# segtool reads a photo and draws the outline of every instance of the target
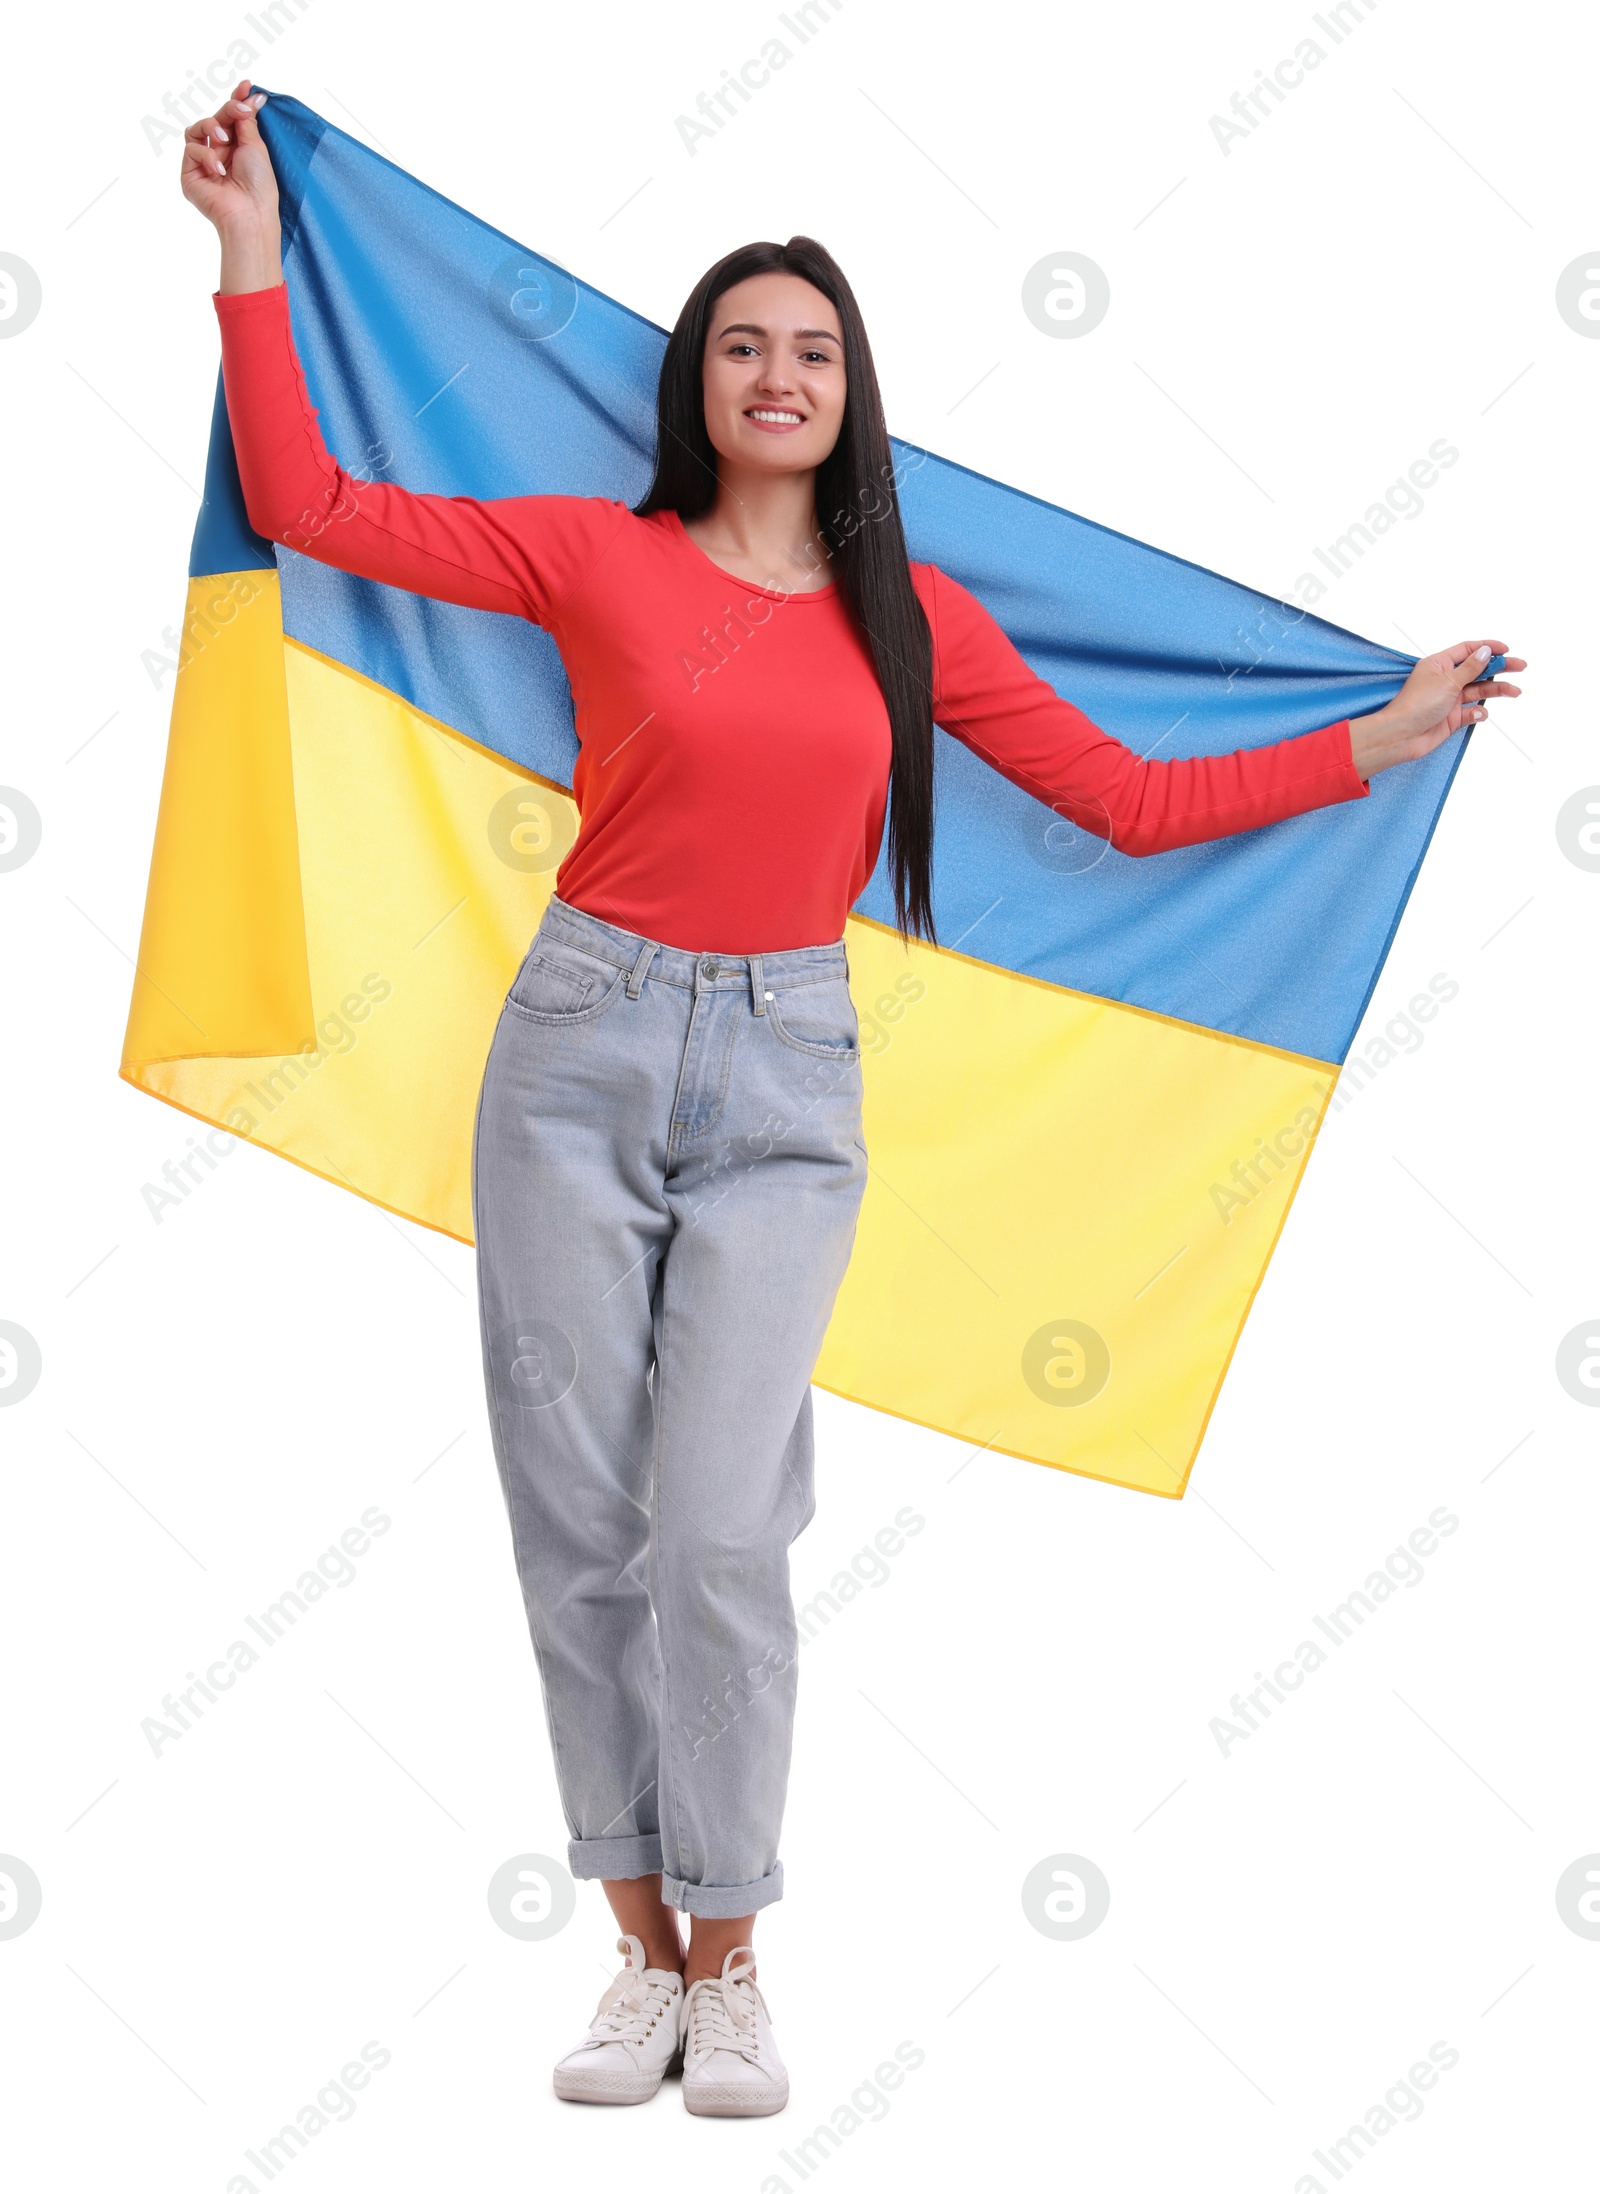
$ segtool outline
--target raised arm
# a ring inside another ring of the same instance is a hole
[[[437,599],[547,622],[626,516],[621,506],[596,497],[517,497],[485,501],[412,492],[392,482],[347,469],[327,450],[296,350],[282,269],[277,186],[256,117],[265,95],[249,98],[247,81],[224,109],[186,132],[183,192],[217,226],[222,250],[221,278],[214,302],[221,326],[223,388],[250,523],[264,536],[341,569]]]
[[[1127,855],[1142,856],[1229,836],[1314,809],[1368,796],[1367,779],[1380,769],[1424,753],[1463,723],[1483,716],[1482,699],[1520,689],[1482,682],[1481,662],[1501,644],[1484,642],[1481,656],[1467,644],[1420,664],[1387,709],[1258,748],[1184,759],[1146,760],[1103,730],[1034,673],[997,623],[969,592],[930,565],[919,588],[934,632],[934,719],[1010,781]]]

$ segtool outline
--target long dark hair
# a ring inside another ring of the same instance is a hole
[[[831,552],[844,600],[866,641],[889,715],[892,738],[887,848],[898,928],[934,940],[931,886],[933,796],[932,647],[927,619],[912,582],[880,392],[861,312],[849,284],[832,256],[814,239],[796,235],[785,244],[754,241],[727,254],[704,274],[688,297],[668,340],[658,387],[656,472],[636,516],[672,509],[685,521],[704,514],[716,498],[718,461],[705,424],[702,375],[708,324],[720,295],[753,275],[780,272],[798,276],[826,296],[839,315],[848,393],[836,446],[816,471],[817,528]]]

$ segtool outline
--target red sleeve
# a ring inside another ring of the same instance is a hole
[[[551,623],[567,595],[589,573],[628,519],[625,506],[607,499],[556,495],[481,500],[412,492],[385,480],[351,475],[326,449],[294,344],[286,284],[265,290],[213,296],[221,330],[224,391],[247,512],[257,533],[338,568],[441,600]]]
[[[1367,796],[1368,788],[1353,766],[1348,720],[1261,748],[1169,761],[1147,761],[1099,728],[1032,671],[995,620],[969,592],[931,565],[918,572],[934,636],[934,720],[1014,784],[1126,854],[1140,856],[1240,833],[1314,808]]]

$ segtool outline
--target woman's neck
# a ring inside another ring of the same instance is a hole
[[[720,461],[717,495],[709,511],[685,523],[685,532],[716,564],[753,584],[785,592],[809,592],[830,584],[834,576],[828,548],[817,524],[814,471],[776,474],[732,466]]]

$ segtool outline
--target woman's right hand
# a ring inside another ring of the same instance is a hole
[[[185,132],[181,185],[185,198],[216,226],[222,246],[222,292],[227,293],[270,287],[282,280],[278,190],[270,157],[255,120],[266,94],[250,95],[249,79],[241,79],[231,99],[218,112],[191,125]]]

